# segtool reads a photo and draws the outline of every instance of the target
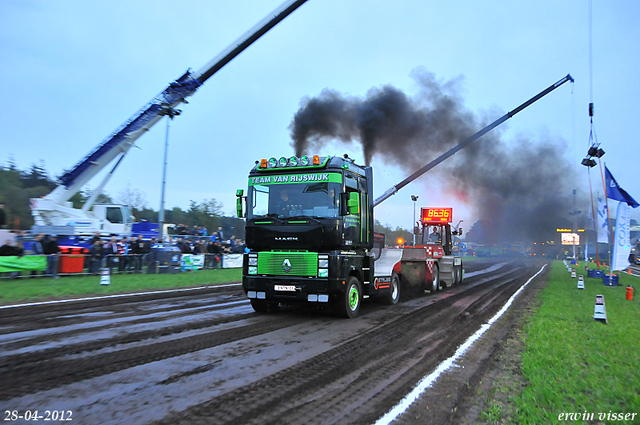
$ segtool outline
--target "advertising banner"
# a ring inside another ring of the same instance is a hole
[[[561,236],[561,244],[564,245],[580,245],[580,236],[576,233],[562,233]]]
[[[47,260],[46,256],[24,256],[20,257],[14,256],[0,256],[0,272],[36,271],[44,271],[47,267]]]
[[[605,203],[602,199],[598,198],[597,223],[597,243],[609,243],[608,236],[609,238],[608,225],[607,208]]]
[[[242,266],[243,258],[243,254],[226,254],[224,255],[223,256],[222,263],[222,267],[225,268],[241,268]]]
[[[624,202],[619,202],[617,210],[616,223],[614,235],[614,244],[611,270],[625,270],[630,264],[628,260],[631,251],[630,234],[630,206]]]
[[[199,270],[203,268],[205,263],[205,254],[182,254],[180,261],[180,265],[181,271]]]

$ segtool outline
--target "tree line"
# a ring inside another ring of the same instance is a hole
[[[7,229],[30,230],[34,222],[30,208],[30,198],[38,198],[49,194],[57,185],[56,181],[49,176],[43,161],[24,170],[17,169],[14,160],[9,160],[7,164],[0,167],[0,204],[4,204],[4,209]],[[190,201],[188,209],[184,210],[177,206],[170,209],[165,210],[165,223],[186,224],[190,229],[194,225],[207,227],[211,233],[221,225],[226,234],[234,234],[238,237],[244,238],[244,221],[235,217],[225,217],[222,212],[222,204],[212,198],[200,202]],[[129,185],[113,197],[105,193],[100,194],[96,203],[107,203],[128,205],[131,209],[136,222],[145,221],[158,222],[158,211],[149,208],[145,193]],[[75,194],[70,200],[75,208],[81,208],[91,194],[88,190]]]

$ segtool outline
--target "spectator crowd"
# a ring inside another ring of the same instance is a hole
[[[142,235],[136,235],[129,238],[125,236],[120,238],[113,236],[107,240],[103,239],[98,231],[88,242],[89,249],[84,250],[85,260],[84,266],[92,274],[96,275],[104,267],[124,273],[141,272],[144,265],[148,265],[155,260],[149,257],[153,247],[160,247],[175,246],[183,254],[205,254],[206,268],[220,268],[223,254],[241,254],[249,251],[244,242],[233,235],[225,241],[222,227],[212,234],[208,234],[207,228],[194,225],[190,232],[186,225],[181,224],[175,227],[176,235],[170,235],[166,241],[153,237],[149,240],[144,240]],[[46,256],[47,264],[46,275],[58,279],[58,264],[61,255],[65,255],[58,244],[57,235],[53,234],[46,236],[42,233],[36,235],[29,243],[29,249],[25,252],[24,240],[30,239],[25,231],[15,236],[15,242],[8,238],[0,248],[0,256],[14,256],[21,257],[26,254],[33,255]],[[35,270],[31,275],[36,275]]]

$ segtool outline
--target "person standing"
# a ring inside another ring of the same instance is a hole
[[[31,245],[31,248],[33,255],[44,255],[44,248],[43,239],[44,235],[43,233],[39,233],[35,236],[34,240]]]
[[[121,273],[128,272],[129,267],[130,263],[130,256],[129,258],[130,251],[130,247],[128,239],[125,235],[118,243],[118,255],[120,256],[119,261],[120,265],[119,266],[119,270]]]
[[[142,257],[145,252],[145,244],[143,240],[142,235],[138,235],[137,239],[132,240],[131,245],[131,252],[133,256],[134,267],[134,271],[136,272],[141,270],[142,262]]]
[[[119,263],[118,254],[118,244],[116,236],[112,236],[110,240],[107,244],[104,250],[104,253],[107,257],[107,266],[110,272],[115,263]]]
[[[157,243],[155,237],[152,237],[150,241],[145,242],[144,255],[143,260],[145,264],[146,262],[147,268],[147,273],[155,273],[157,270],[157,248],[163,245]],[[162,240],[159,241],[162,243]]]
[[[101,232],[97,231],[93,234],[95,235],[88,241],[88,243],[90,247],[94,245],[97,240],[101,240],[100,233]]]
[[[215,242],[210,251],[213,256],[214,264],[214,268],[220,268],[221,264],[222,257],[224,253],[223,247],[219,241]]]
[[[14,247],[14,251],[13,255],[15,256],[22,257],[24,254],[24,244],[21,240],[17,240],[16,243]]]
[[[14,248],[12,244],[14,242],[10,239],[7,239],[4,245],[0,246],[0,256],[13,256],[14,254]]]
[[[45,244],[44,249],[44,254],[47,255],[47,269],[46,274],[54,279],[59,279],[58,272],[58,263],[60,251],[57,240],[57,235],[53,234],[49,236],[49,241]]]
[[[43,240],[44,234],[40,233],[35,236],[34,240],[31,245],[32,256],[33,255],[41,256],[44,255],[44,247]],[[38,272],[34,270],[34,271],[31,272],[31,276],[37,276]]]
[[[206,251],[205,256],[205,268],[210,269],[214,268],[215,261],[214,260],[214,246],[215,246],[213,241],[209,240],[205,247]]]
[[[99,270],[102,259],[104,255],[104,251],[103,242],[101,239],[97,239],[94,243],[89,249],[90,257],[90,273],[93,275],[97,275]]]
[[[97,240],[101,240],[100,233],[99,231],[95,231],[93,237],[87,241],[87,243],[89,250],[92,248]],[[84,267],[88,269],[90,272],[92,259],[91,255],[86,255],[85,258],[85,262]]]
[[[219,225],[218,230],[216,233],[217,241],[220,242],[224,241],[223,232],[221,225],[220,227]]]

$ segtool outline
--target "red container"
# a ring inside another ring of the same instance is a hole
[[[59,265],[59,273],[82,273],[84,266],[84,257],[87,252],[86,248],[74,246],[60,246],[61,251]]]
[[[633,288],[632,286],[628,286],[626,289],[626,299],[630,301],[634,300],[633,299]]]

